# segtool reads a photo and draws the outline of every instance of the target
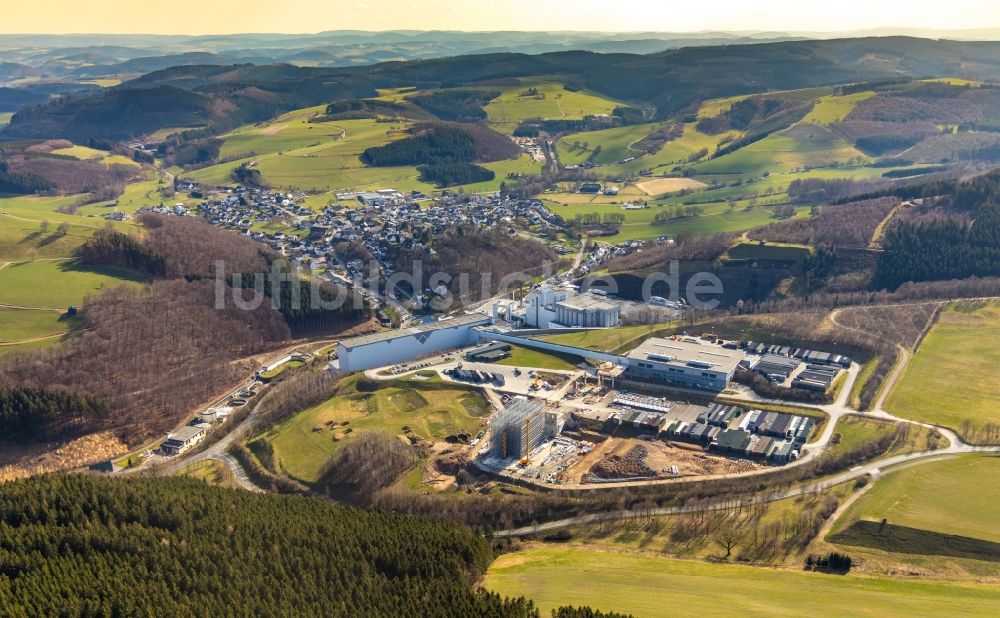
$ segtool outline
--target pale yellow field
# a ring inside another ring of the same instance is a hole
[[[687,189],[694,190],[701,189],[708,186],[704,183],[691,178],[657,178],[636,183],[636,187],[649,196],[676,192]]]

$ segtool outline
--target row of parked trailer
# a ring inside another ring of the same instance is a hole
[[[671,418],[671,413],[652,410],[660,407],[665,400],[637,395],[618,394],[614,402],[634,408],[613,414],[595,430],[612,435],[633,435],[654,437],[664,440],[676,440],[694,443],[716,451],[762,459],[776,463],[783,463],[796,459],[815,427],[815,419],[805,416],[759,410],[748,410],[734,405],[714,403],[705,407],[692,422]],[[584,422],[582,417],[576,417],[577,422]]]
[[[748,352],[762,356],[768,354],[798,359],[806,363],[826,365],[838,365],[846,369],[851,366],[851,358],[833,353],[815,351],[803,348],[745,341],[740,346]]]
[[[716,451],[753,458],[759,458],[778,463],[784,463],[798,458],[802,446],[808,439],[815,425],[814,419],[802,416],[756,410],[743,413],[739,408],[715,404],[700,415],[697,423],[676,422],[663,430],[671,439],[679,439],[703,444]]]
[[[792,381],[792,387],[795,388],[824,392],[828,390],[840,372],[838,367],[827,365],[808,364],[805,369],[798,374]]]
[[[656,412],[667,413],[671,408],[671,403],[668,399],[621,391],[615,394],[613,401],[614,405],[622,406]]]
[[[473,369],[454,368],[444,372],[457,381],[470,382],[476,384],[492,384],[502,387],[505,383],[505,376],[501,373],[490,372]]]

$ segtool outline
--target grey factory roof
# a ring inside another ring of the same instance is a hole
[[[176,430],[170,434],[169,440],[185,442],[205,432],[204,428],[188,425]]]
[[[728,372],[733,371],[745,355],[743,351],[727,349],[714,345],[662,338],[650,338],[626,355],[630,359],[682,365],[692,361],[699,361],[710,365],[710,370]]]
[[[619,307],[618,303],[613,302],[596,295],[587,293],[585,294],[572,294],[563,300],[557,302],[557,304],[569,308],[581,310],[613,310]]]
[[[347,348],[352,348],[433,331],[481,323],[490,320],[489,316],[477,312],[417,326],[394,330],[388,330],[361,336],[341,341],[340,344]]]

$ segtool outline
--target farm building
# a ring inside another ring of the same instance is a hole
[[[345,372],[353,372],[405,362],[444,351],[473,344],[478,340],[478,334],[473,327],[490,324],[490,317],[480,312],[403,329],[381,332],[340,341],[338,345],[339,368]]]
[[[628,375],[639,379],[678,384],[713,390],[721,390],[727,386],[744,355],[742,351],[725,349],[718,346],[707,345],[691,338],[683,339],[650,338],[625,356],[629,361]]]

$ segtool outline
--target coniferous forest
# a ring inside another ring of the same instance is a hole
[[[0,485],[0,604],[6,616],[265,616],[534,617],[539,615],[529,600],[503,598],[472,587],[493,559],[488,541],[463,526],[399,515],[342,508],[322,501],[296,496],[276,496],[210,487],[198,480],[180,478],[112,480],[78,475],[51,475]]]

